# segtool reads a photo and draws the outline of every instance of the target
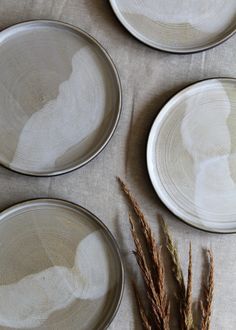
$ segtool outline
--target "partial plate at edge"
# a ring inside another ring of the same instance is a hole
[[[147,162],[150,178],[157,193],[166,206],[176,215],[189,224],[204,230],[223,233],[236,232],[236,79],[220,78],[202,81],[188,87],[177,94],[165,105],[155,120],[149,135],[147,150]]]
[[[146,44],[157,49],[177,53],[188,53],[201,51],[215,46],[222,42],[234,34],[236,30],[236,4],[235,0],[228,0],[227,2],[220,0],[202,0],[198,1],[192,0],[150,0],[146,1],[140,0],[135,1],[131,0],[110,0],[113,10],[120,21],[129,32],[135,37]]]
[[[110,57],[98,42],[82,30],[62,22],[36,20],[15,25],[0,32],[0,69],[1,73],[0,90],[0,163],[8,168],[21,173],[38,176],[47,176],[61,174],[77,168],[85,164],[99,153],[109,141],[116,127],[119,118],[121,107],[121,87],[117,71]]]
[[[93,330],[102,330],[107,328],[118,310],[123,291],[124,273],[120,253],[114,238],[104,224],[88,211],[81,207],[66,201],[51,199],[39,199],[20,203],[0,213],[0,239],[2,247],[0,253],[0,329],[22,329]]]

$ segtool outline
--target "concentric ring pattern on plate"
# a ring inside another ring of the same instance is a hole
[[[103,330],[110,324],[119,306],[123,290],[124,274],[120,253],[114,238],[102,222],[89,212],[81,207],[65,201],[48,199],[40,199],[25,202],[14,206],[0,214],[0,239],[1,243],[0,260],[0,329],[52,329],[63,330],[67,329],[84,330]]]
[[[141,41],[152,47],[169,52],[180,53],[188,53],[200,51],[215,46],[228,38],[234,34],[236,30],[236,4],[235,0],[183,0],[145,0],[110,0],[111,5],[117,17],[127,30],[134,36]]]
[[[119,118],[121,106],[121,88],[119,78],[115,67],[109,56],[97,41],[80,29],[61,22],[40,20],[17,24],[0,32],[0,69],[1,73],[0,90],[0,163],[5,166],[15,171],[30,175],[45,176],[61,174],[77,168],[85,164],[99,153],[107,143],[113,134]]]
[[[149,174],[154,187],[158,195],[170,210],[184,221],[198,228],[214,232],[236,232],[236,79],[223,79],[210,79],[195,84],[181,91],[164,106],[154,122],[149,136],[147,148],[147,162]]]

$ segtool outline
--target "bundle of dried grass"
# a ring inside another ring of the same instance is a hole
[[[130,214],[129,218],[131,227],[131,231],[135,245],[136,250],[134,251],[137,262],[141,270],[147,291],[147,295],[151,309],[149,324],[161,330],[169,330],[169,304],[165,284],[165,280],[164,265],[162,260],[160,248],[156,242],[149,225],[137,202],[124,183],[119,177],[119,181],[123,190],[129,199],[138,218],[140,227],[141,227],[146,248],[147,255],[146,255],[135,228],[134,221]],[[148,317],[146,314],[146,318],[148,321]],[[139,314],[143,315],[143,312]]]
[[[143,328],[147,330],[152,330],[156,329],[165,330],[170,330],[170,298],[168,298],[165,280],[165,267],[162,259],[161,248],[157,243],[150,227],[136,200],[124,182],[119,177],[118,180],[122,189],[126,195],[137,217],[139,226],[143,237],[143,245],[136,228],[136,223],[130,214],[129,218],[131,231],[135,246],[134,254],[142,274],[146,289],[149,309],[147,313],[142,303],[136,286],[134,285],[135,294],[137,301]],[[192,330],[196,329],[193,319],[192,304],[192,284],[193,280],[192,263],[192,249],[190,243],[189,250],[189,261],[187,281],[187,286],[185,283],[183,273],[179,259],[177,248],[169,232],[167,225],[162,217],[158,216],[165,239],[165,244],[170,256],[172,267],[172,273],[176,283],[177,291],[176,295],[179,303],[179,308],[180,330]],[[208,282],[205,287],[203,301],[201,301],[201,330],[210,330],[210,323],[213,297],[214,281],[214,270],[213,257],[212,253],[208,250],[209,260],[209,271]]]
[[[147,295],[148,300],[151,307],[150,320],[146,314],[142,319],[146,319],[148,323],[157,329],[164,330],[169,330],[169,303],[167,299],[167,295],[164,280],[164,269],[162,260],[160,254],[159,248],[155,242],[153,237],[151,237],[152,241],[149,242],[148,249],[149,255],[154,264],[152,269],[156,269],[158,273],[156,274],[152,272],[149,265],[142,246],[138,237],[137,233],[135,229],[134,222],[131,216],[129,216],[132,234],[136,249],[134,252],[138,264],[141,270],[144,281],[146,287]],[[144,310],[140,311],[141,317],[144,312]]]

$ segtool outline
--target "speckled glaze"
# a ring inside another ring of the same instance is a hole
[[[181,91],[166,104],[156,119],[150,133],[147,150],[147,160],[149,173],[155,189],[160,197],[170,210],[182,219],[192,225],[202,229],[217,232],[236,232],[236,97],[236,79],[224,79],[211,79],[197,83]]]
[[[134,36],[143,42],[155,48],[171,52],[184,53],[199,51],[212,47],[223,41],[235,32],[236,28],[236,2],[233,0],[224,1],[220,0],[201,0],[197,1],[193,0],[149,0],[145,1],[141,0],[109,0],[114,11],[121,22]]]
[[[55,329],[59,330],[72,329],[94,330],[106,328],[112,319],[119,305],[123,288],[123,267],[117,246],[112,236],[105,226],[94,216],[84,209],[76,205],[61,200],[41,199],[19,204],[3,212],[0,216],[0,237],[2,248],[0,252],[0,329]]]
[[[0,137],[2,142],[0,148],[0,163],[9,168],[22,173],[34,175],[54,175],[64,173],[81,166],[94,157],[106,145],[114,131],[119,117],[121,104],[121,94],[119,78],[115,68],[110,58],[98,43],[84,32],[64,23],[53,21],[32,21],[18,24],[0,32],[0,69],[1,73],[0,90]]]

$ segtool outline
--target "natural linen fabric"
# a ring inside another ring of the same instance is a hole
[[[109,144],[99,156],[84,167],[74,172],[54,178],[32,178],[13,173],[0,167],[0,205],[2,209],[22,200],[45,196],[63,198],[80,204],[89,209],[102,219],[118,240],[127,269],[127,276],[137,276],[136,266],[132,252],[133,246],[128,223],[128,208],[114,176],[119,175],[128,181],[148,218],[157,236],[158,230],[156,215],[158,211],[164,215],[178,244],[182,263],[186,273],[188,259],[187,252],[189,241],[192,240],[193,254],[194,296],[198,296],[198,284],[201,278],[200,270],[202,265],[202,247],[212,248],[215,258],[215,289],[212,322],[212,330],[234,330],[236,322],[236,264],[235,260],[236,242],[235,235],[219,235],[202,232],[184,224],[174,216],[161,204],[152,187],[147,173],[145,156],[147,136],[153,121],[161,107],[169,98],[182,88],[193,82],[206,78],[218,76],[236,77],[236,36],[214,49],[201,53],[186,55],[177,55],[160,52],[152,49],[135,40],[121,25],[113,13],[107,0],[0,0],[0,28],[26,20],[37,19],[56,19],[79,26],[96,38],[110,53],[119,71],[123,88],[123,110],[118,128]],[[108,329],[112,330],[141,330],[138,314],[129,279],[127,280],[123,299],[118,314]],[[4,274],[4,269],[0,269],[0,279]]]

